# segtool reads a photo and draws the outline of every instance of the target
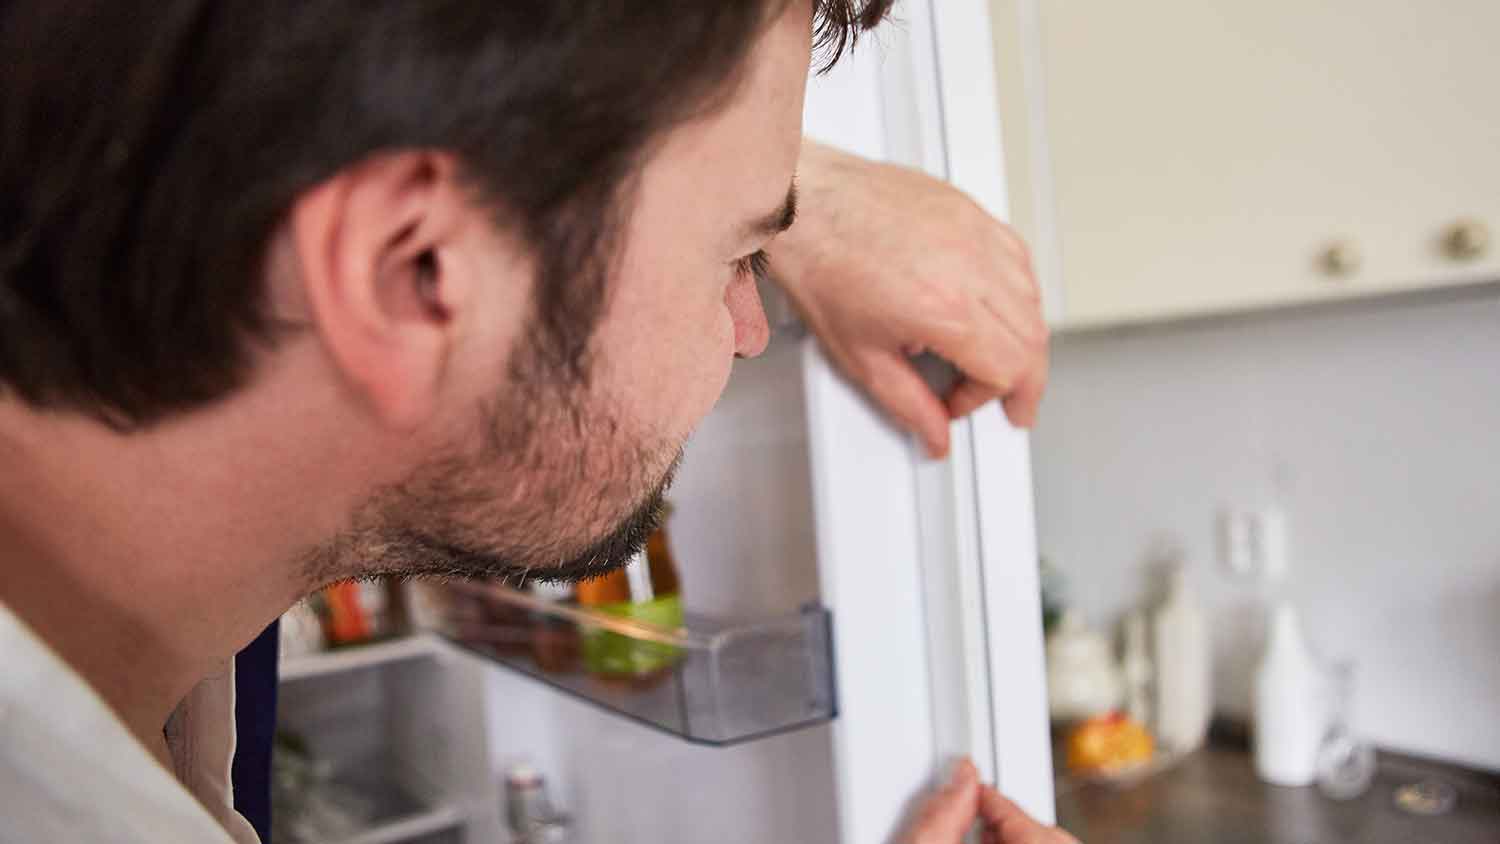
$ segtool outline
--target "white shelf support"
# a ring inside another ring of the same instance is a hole
[[[295,657],[281,662],[279,668],[279,679],[285,683],[309,678],[326,676],[410,659],[435,658],[446,652],[444,644],[435,635],[425,633],[381,642],[352,646]]]
[[[453,806],[440,806],[429,810],[380,824],[353,836],[339,840],[336,844],[402,844],[435,833],[456,828],[465,823],[465,815]]]

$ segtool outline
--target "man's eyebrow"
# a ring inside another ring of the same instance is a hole
[[[745,228],[746,239],[754,237],[771,237],[787,230],[793,225],[797,212],[797,192],[795,182],[790,185],[783,202],[779,208],[748,223]]]

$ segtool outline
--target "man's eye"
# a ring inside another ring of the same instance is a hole
[[[753,253],[735,261],[734,266],[737,278],[749,275],[759,281],[768,280],[769,259],[764,250],[758,250]]]

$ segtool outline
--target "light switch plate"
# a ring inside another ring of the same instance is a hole
[[[1221,560],[1229,574],[1241,579],[1273,584],[1285,577],[1289,564],[1287,525],[1285,513],[1279,506],[1272,505],[1258,510],[1225,510],[1220,516],[1219,535]]]

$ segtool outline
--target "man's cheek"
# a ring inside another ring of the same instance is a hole
[[[730,377],[733,358],[735,328],[728,311],[720,306],[713,318],[697,325],[695,342],[682,342],[676,355],[680,364],[675,383],[669,387],[680,399],[675,414],[676,435],[685,435],[695,429],[716,403],[724,390]],[[710,327],[704,332],[705,323]]]
[[[703,402],[699,416],[706,415],[721,396],[729,381],[735,357],[736,329],[733,317],[727,308],[719,308],[715,323],[712,351],[704,356],[704,369],[702,377]]]

